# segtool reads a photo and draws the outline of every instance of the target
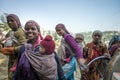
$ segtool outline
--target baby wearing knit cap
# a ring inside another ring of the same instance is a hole
[[[53,41],[51,36],[49,35],[48,35],[44,38],[45,39],[41,41],[40,45],[40,49],[39,50],[41,54],[51,55],[54,51],[55,49],[55,42]]]
[[[40,80],[56,80],[57,74],[57,64],[55,60],[55,59],[54,55],[55,57],[54,53],[55,47],[55,43],[53,39],[52,41],[52,37],[49,35],[48,35],[40,42],[40,46],[39,50],[41,57],[42,57],[41,62],[42,63],[41,68],[38,73],[40,73],[38,75],[40,78]]]

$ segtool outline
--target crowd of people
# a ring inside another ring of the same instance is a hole
[[[92,41],[88,43],[85,43],[83,34],[79,33],[74,37],[71,35],[64,24],[60,23],[55,26],[55,30],[58,35],[62,37],[61,42],[56,51],[55,49],[56,45],[54,40],[52,36],[47,34],[44,38],[42,34],[41,35],[41,30],[40,26],[36,21],[32,20],[28,20],[25,25],[24,29],[22,28],[21,23],[18,16],[15,14],[10,14],[6,16],[7,20],[7,23],[10,29],[10,31],[6,34],[5,38],[1,37],[0,41],[5,41],[4,45],[0,46],[0,53],[4,54],[9,56],[8,71],[8,80],[74,80],[74,71],[76,71],[76,65],[78,65],[80,69],[81,74],[78,75],[83,77],[86,72],[87,76],[88,77],[82,78],[84,77],[80,78],[83,80],[100,80],[101,78],[100,73],[99,75],[98,71],[94,69],[99,65],[101,61],[99,60],[89,67],[87,65],[89,62],[95,58],[103,55],[108,57],[113,56],[116,49],[120,47],[120,36],[116,35],[114,38],[114,44],[112,39],[109,45],[110,46],[109,50],[105,43],[102,42],[102,38],[103,34],[100,30],[95,30],[92,34]],[[116,43],[115,41],[116,38]]]

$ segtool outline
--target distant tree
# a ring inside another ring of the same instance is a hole
[[[8,31],[9,29],[8,25],[7,24],[6,16],[9,14],[5,13],[2,15],[0,15],[0,22],[1,26],[4,26],[0,28],[3,28],[4,31]]]

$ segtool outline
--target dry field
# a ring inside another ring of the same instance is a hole
[[[0,80],[7,80],[7,76],[8,64],[8,56],[4,55],[0,53]]]

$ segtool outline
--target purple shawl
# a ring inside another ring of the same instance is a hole
[[[65,34],[64,36],[64,40],[67,42],[75,54],[76,54],[77,58],[83,58],[82,51],[81,50],[75,41],[75,39],[69,34]]]

